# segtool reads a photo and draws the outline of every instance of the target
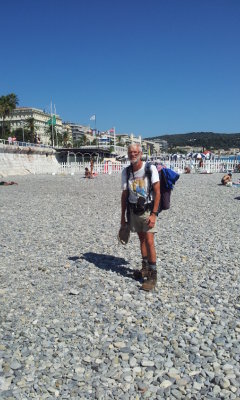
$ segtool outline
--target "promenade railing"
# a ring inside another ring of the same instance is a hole
[[[168,168],[170,168],[178,172],[183,172],[186,167],[190,168],[191,172],[196,173],[204,173],[202,172],[211,173],[215,173],[234,172],[236,168],[239,163],[237,160],[220,160],[222,159],[214,160],[203,160],[200,164],[200,160],[186,160],[182,159],[184,160],[168,161],[164,161],[163,164]]]
[[[96,150],[96,152],[99,150],[106,149],[104,150],[112,148],[114,153],[120,155],[127,155],[127,147],[125,146],[117,146],[119,145],[114,146],[109,144],[99,144],[95,145],[86,145],[77,147],[81,150],[81,149],[88,150],[86,149],[92,150]]]
[[[19,141],[11,141],[4,139],[0,139],[0,144],[13,146],[26,147],[50,148],[53,146],[42,144]]]

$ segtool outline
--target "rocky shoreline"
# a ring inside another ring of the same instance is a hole
[[[240,362],[239,231],[240,188],[219,186],[222,174],[203,175],[181,175],[173,192],[171,209],[162,213],[158,220],[159,233],[155,236],[158,255],[158,284],[156,292],[148,293],[139,290],[140,284],[132,278],[132,270],[140,267],[140,251],[136,235],[132,235],[129,244],[123,248],[116,239],[120,218],[120,175],[100,176],[90,181],[78,175],[72,176],[19,176],[10,178],[18,182],[18,186],[1,187],[0,293],[1,311],[0,340],[0,399],[130,399],[240,399]],[[239,174],[234,174],[232,179],[237,181]]]

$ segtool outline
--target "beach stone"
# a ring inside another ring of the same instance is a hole
[[[139,366],[133,368],[133,373],[137,375],[141,375],[142,374],[142,370],[141,367],[137,367]]]
[[[194,381],[193,388],[194,389],[200,391],[202,387],[201,383],[195,382]]]
[[[17,370],[21,368],[22,366],[17,360],[13,360],[10,365],[10,368],[14,370]]]
[[[147,359],[143,359],[141,362],[141,366],[146,367],[151,367],[155,365],[156,364],[152,361]]]
[[[138,381],[137,386],[138,386],[138,390],[142,392],[143,393],[145,393],[147,391],[148,387],[144,382],[140,381]]]
[[[160,388],[166,389],[167,388],[171,386],[172,386],[173,383],[172,382],[168,380],[164,380],[160,385]]]
[[[136,358],[132,357],[131,357],[129,361],[130,368],[131,367],[135,367],[137,363],[137,362]]]
[[[178,389],[173,389],[172,391],[171,389],[171,394],[174,398],[179,399],[177,400],[183,399],[183,395],[182,395],[181,391],[177,390]]]
[[[121,349],[125,347],[125,343],[123,342],[115,342],[114,345],[115,347]]]
[[[79,291],[73,288],[71,288],[69,292],[69,294],[74,295],[78,295],[79,293]]]
[[[230,382],[229,379],[225,378],[221,379],[219,383],[221,388],[225,389],[229,387],[230,386]]]
[[[177,370],[173,368],[172,368],[168,371],[167,375],[168,373],[169,378],[176,379],[174,380],[179,380],[180,378],[180,374],[179,376],[178,370]]]
[[[176,381],[176,383],[179,387],[188,385],[190,381],[190,378],[186,377],[179,379]]]
[[[10,389],[12,379],[10,378],[8,378],[8,379],[1,376],[0,377],[0,390],[3,391],[8,391],[9,387]]]

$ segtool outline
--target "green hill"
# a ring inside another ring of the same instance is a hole
[[[223,149],[227,150],[231,148],[240,148],[240,133],[228,134],[222,134],[210,132],[190,132],[192,133],[155,136],[156,137],[146,138],[149,140],[153,140],[153,141],[157,139],[161,140],[165,140],[168,142],[168,146],[172,148],[177,147],[183,147],[187,146],[198,147],[203,147],[206,149]]]

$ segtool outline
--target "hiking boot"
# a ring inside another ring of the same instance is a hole
[[[157,270],[151,269],[149,269],[148,274],[147,280],[142,284],[141,289],[145,291],[149,291],[153,290],[156,286],[157,282]]]
[[[134,278],[137,280],[141,280],[147,277],[148,277],[149,269],[148,263],[144,261],[142,261],[142,269],[140,270],[135,270],[133,273]]]

